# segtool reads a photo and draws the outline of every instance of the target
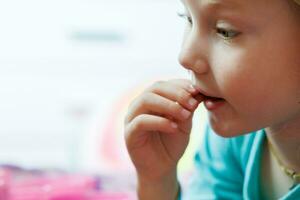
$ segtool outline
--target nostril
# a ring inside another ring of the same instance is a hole
[[[200,74],[204,74],[208,72],[210,67],[207,61],[203,59],[198,59],[195,63],[194,71]]]
[[[189,70],[191,70],[197,73],[202,74],[207,73],[209,70],[209,65],[207,61],[207,57],[204,55],[196,55],[195,52],[191,51],[191,49],[184,49],[186,50],[182,50],[178,57],[178,60],[181,65],[185,68]]]
[[[205,67],[206,63],[202,60],[198,59],[195,63],[195,68],[201,68]]]
[[[197,60],[183,58],[179,58],[179,62],[182,66],[188,70],[194,71],[195,73],[200,74],[204,74],[208,72],[209,70],[209,65],[204,61],[199,59]]]

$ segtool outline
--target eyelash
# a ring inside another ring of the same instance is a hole
[[[238,36],[241,33],[239,32],[234,30],[222,28],[216,27],[215,30],[215,32],[225,40],[231,40]],[[184,13],[177,13],[179,17],[183,18],[191,25],[193,25],[192,17],[191,17]]]
[[[185,19],[191,26],[193,24],[192,19],[191,17],[184,13],[177,13],[178,16]]]
[[[215,30],[217,34],[221,36],[224,40],[231,40],[237,37],[237,36],[241,33],[230,29],[220,28],[216,27]]]

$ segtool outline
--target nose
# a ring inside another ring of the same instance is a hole
[[[205,42],[205,36],[203,36],[200,32],[200,31],[195,30],[188,33],[186,33],[183,42],[181,51],[178,57],[178,60],[181,65],[185,68],[189,70],[191,70],[198,74],[203,74],[208,72],[209,70],[208,57],[208,45],[206,40]]]

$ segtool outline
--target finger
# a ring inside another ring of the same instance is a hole
[[[192,84],[194,83],[190,80],[186,79],[171,79],[173,80],[169,80],[169,82],[183,88],[187,91],[191,93],[193,96],[194,94],[199,92],[198,89],[198,87]]]
[[[177,102],[185,108],[191,111],[192,111],[197,107],[200,102],[192,96],[195,95],[199,92],[190,85],[183,83],[176,82],[174,81],[173,83],[167,82],[158,82],[153,85],[149,90],[154,93],[164,97],[173,101]],[[192,91],[194,92],[188,91],[190,87],[190,90],[194,90]]]
[[[139,115],[144,114],[151,114],[155,113],[156,115],[163,116],[170,116],[167,118],[173,118],[178,121],[184,121],[190,118],[193,112],[186,109],[179,104],[173,101],[161,96],[154,93],[146,93],[139,98],[135,101],[135,103],[130,107],[127,119],[129,123],[133,118],[134,118]]]
[[[202,102],[205,98],[205,96],[203,94],[199,93],[194,96],[192,97],[195,98],[198,102]]]
[[[198,86],[193,85],[192,81],[191,81],[187,79],[170,79],[172,80],[164,81],[159,81],[153,84],[153,88],[159,88],[159,86],[163,85],[164,84],[169,84],[177,86],[184,89],[188,92],[192,94],[190,95],[194,95],[198,93],[199,93],[198,88]],[[157,85],[158,87],[156,87]]]
[[[136,133],[147,132],[152,132],[157,131],[163,133],[174,133],[178,132],[178,126],[175,122],[165,118],[158,116],[147,114],[141,114],[132,120],[125,128],[125,136],[129,139],[131,139],[127,137],[135,137]]]
[[[172,83],[174,83],[174,84],[184,88],[185,90],[190,92],[193,98],[195,98],[200,104],[205,98],[205,96],[201,93],[200,92],[199,86],[195,85],[194,85],[192,81],[187,79],[174,79],[169,81]]]

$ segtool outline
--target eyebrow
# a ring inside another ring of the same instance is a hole
[[[235,8],[239,6],[240,6],[240,1],[234,0],[198,0],[199,3],[203,4],[208,7],[211,8],[218,8],[222,7],[227,8]],[[186,4],[186,0],[180,0],[184,5]]]
[[[234,8],[238,6],[240,6],[240,1],[232,0],[202,0],[202,2],[203,2],[208,6],[216,7],[221,6],[219,7],[223,6],[222,7]]]
[[[204,16],[212,16],[213,13],[214,18],[216,18],[222,16],[222,18],[229,20],[233,20],[237,22],[241,22],[241,17],[240,17],[244,12],[245,6],[242,6],[242,4],[240,0],[190,0],[192,1],[186,0],[181,0],[184,6],[189,7],[188,3],[189,4],[198,4],[199,8],[198,12],[200,13]]]

